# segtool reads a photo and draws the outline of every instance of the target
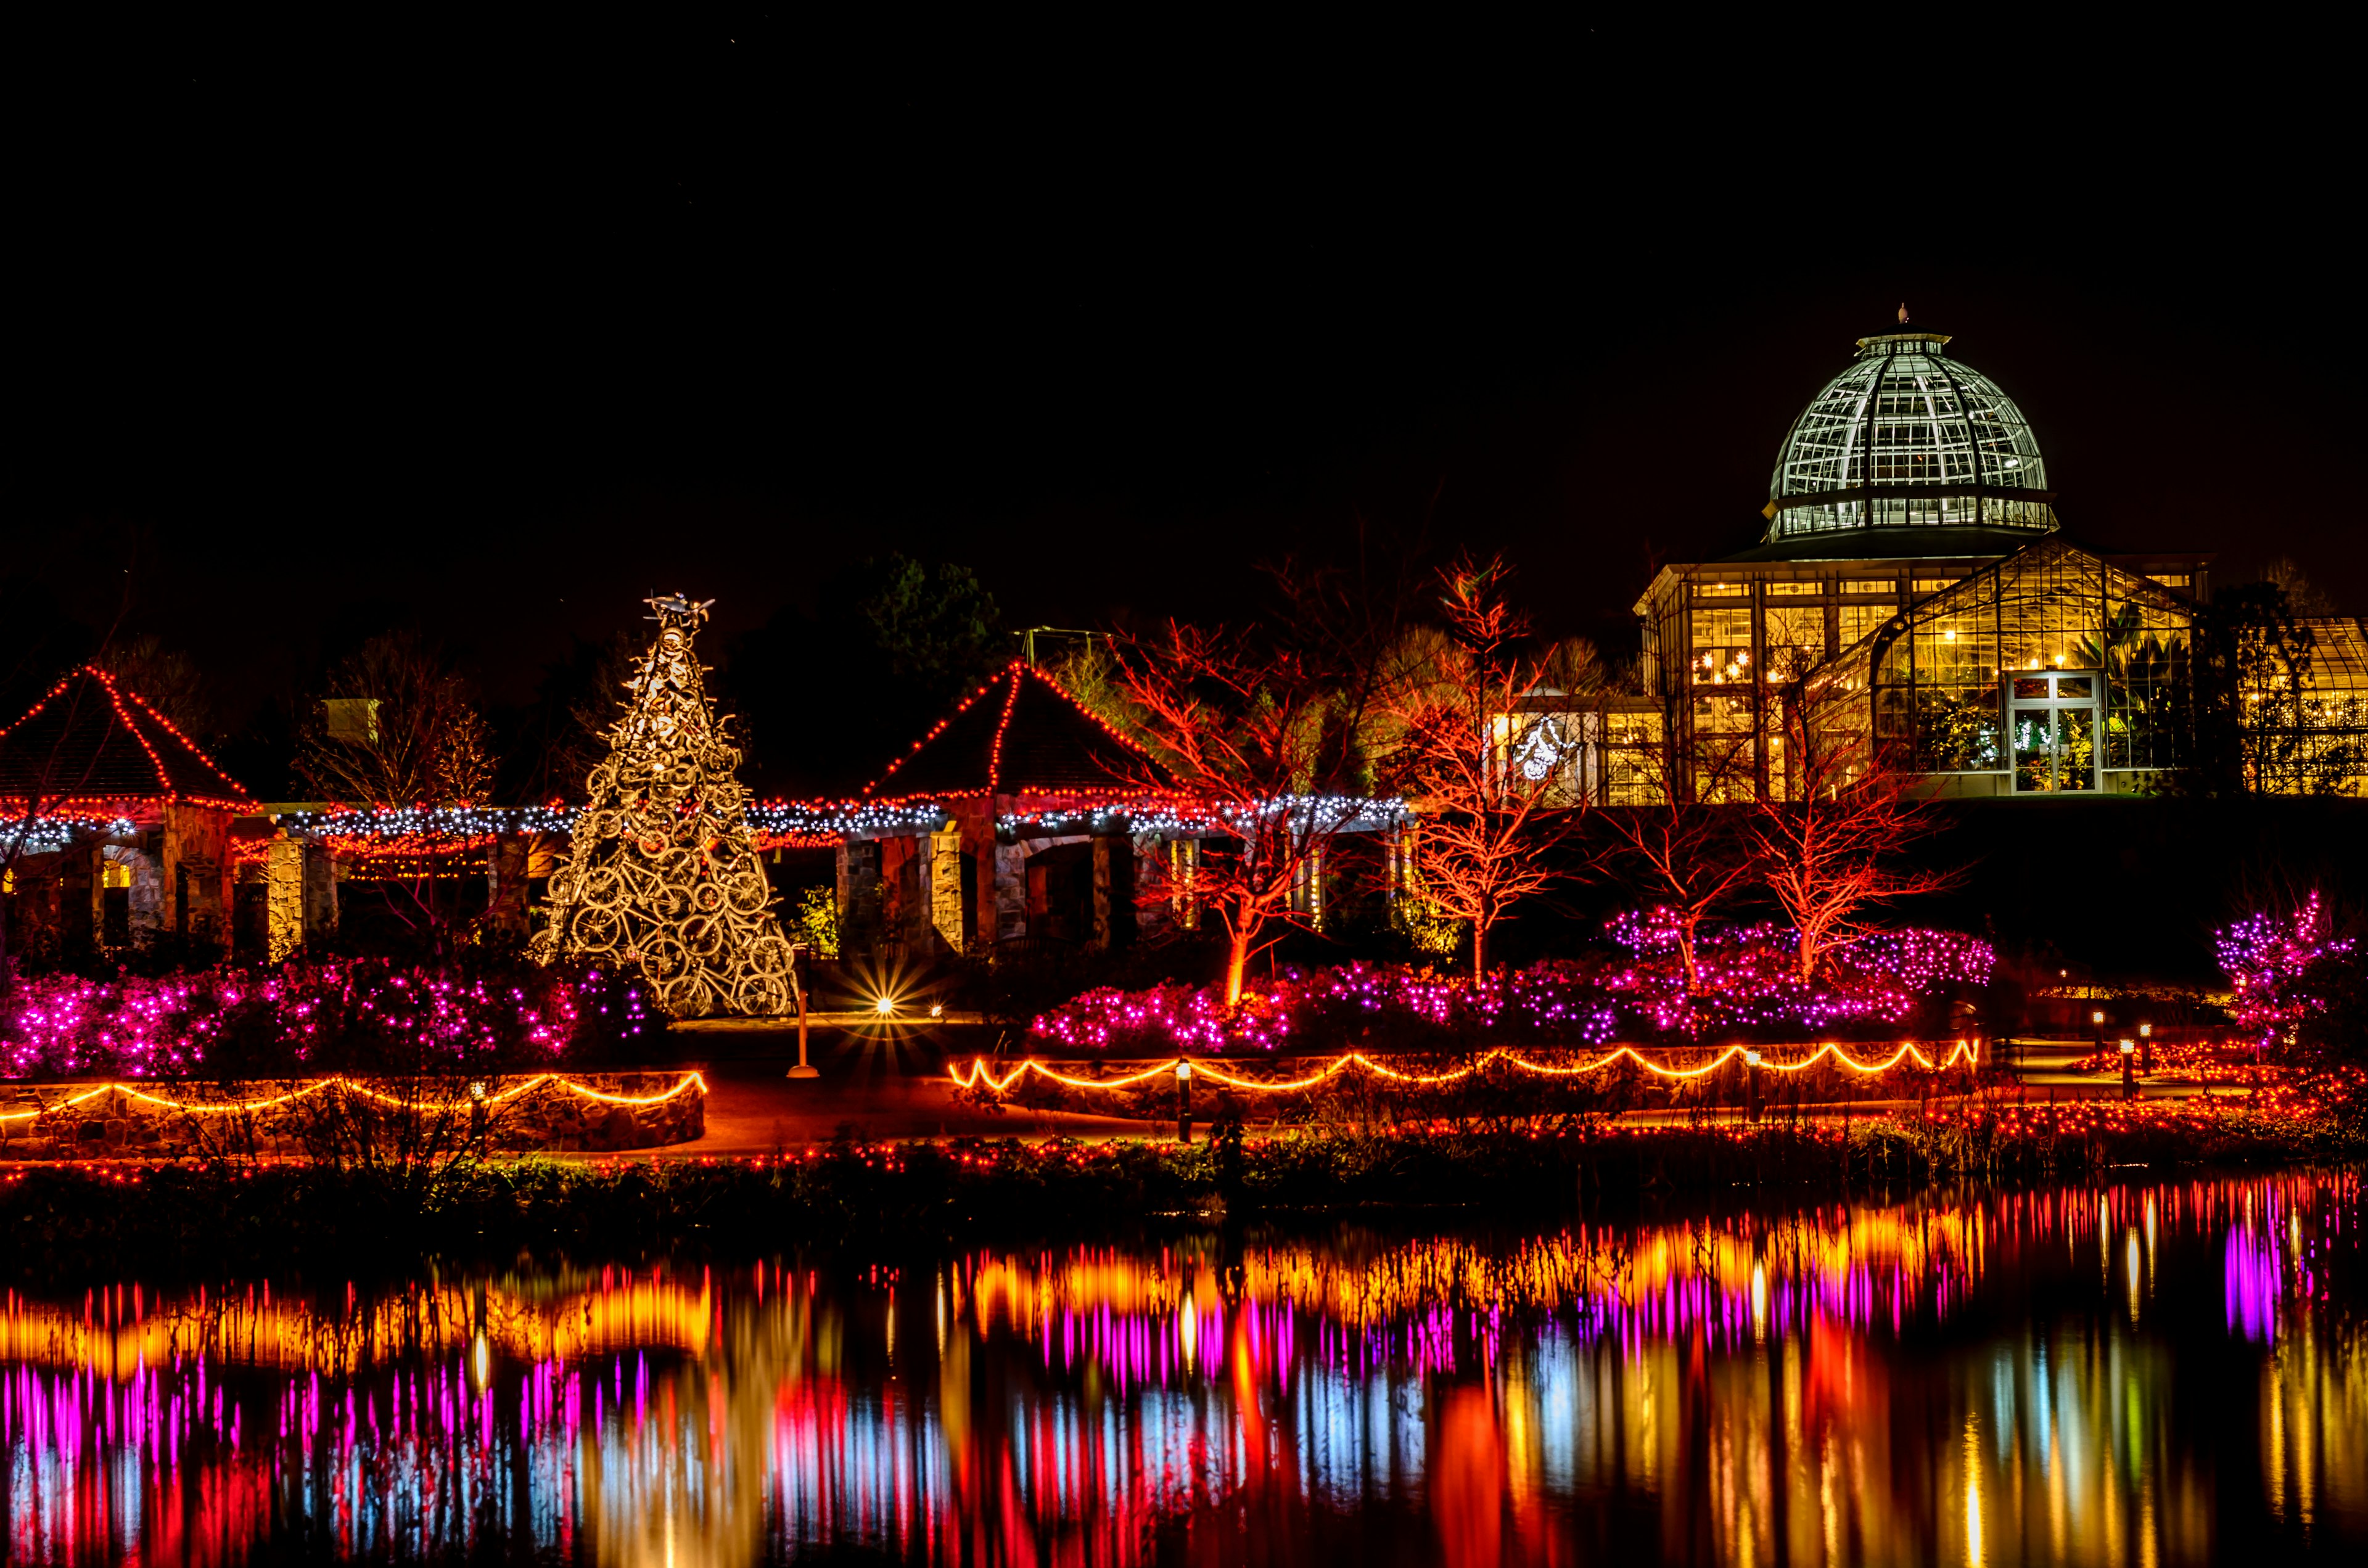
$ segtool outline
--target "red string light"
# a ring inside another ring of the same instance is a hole
[[[103,688],[117,721],[141,747],[158,780],[159,794],[95,798],[122,801],[150,801],[157,799],[236,812],[250,810],[256,804],[218,764],[173,723],[134,693],[120,688],[110,673],[93,665],[84,665],[63,676],[15,724],[0,730],[0,741],[15,733],[40,714],[79,676],[94,677]],[[132,711],[136,708],[139,715],[161,726],[234,794],[227,797],[187,792],[174,782],[166,764]],[[94,797],[68,797],[58,804],[75,809]]]

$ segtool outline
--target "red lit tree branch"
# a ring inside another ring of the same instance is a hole
[[[1186,884],[1160,891],[1216,914],[1227,936],[1226,1005],[1239,1002],[1250,961],[1292,926],[1313,926],[1318,908],[1311,892],[1332,838],[1357,819],[1349,801],[1371,788],[1364,749],[1389,623],[1388,612],[1336,577],[1284,570],[1273,574],[1284,603],[1274,629],[1204,629],[1171,621],[1156,633],[1113,642],[1114,695],[1128,709],[1128,727],[1167,772],[1159,783],[1224,823],[1224,844],[1181,875]]]
[[[1677,739],[1637,746],[1626,753],[1636,776],[1635,800],[1601,813],[1630,881],[1645,902],[1667,908],[1674,925],[1689,991],[1701,988],[1696,946],[1704,923],[1752,884],[1761,865],[1757,842],[1733,801],[1749,797],[1754,736],[1698,731]]]
[[[1419,816],[1412,859],[1421,895],[1471,929],[1473,975],[1484,975],[1489,934],[1513,905],[1547,887],[1558,874],[1546,851],[1571,834],[1588,801],[1576,778],[1582,715],[1568,709],[1572,685],[1598,686],[1591,658],[1560,660],[1582,666],[1580,676],[1548,682],[1554,658],[1525,653],[1531,628],[1502,597],[1507,565],[1497,557],[1480,564],[1465,559],[1438,574],[1443,633],[1405,649],[1403,677],[1393,683],[1384,710],[1396,730],[1393,773]],[[1563,710],[1535,710],[1539,689],[1555,684]]]
[[[1957,871],[1922,869],[1901,866],[1900,850],[1939,828],[1916,777],[1895,767],[1872,737],[1864,693],[1840,673],[1819,672],[1768,703],[1770,746],[1768,787],[1751,806],[1748,832],[1766,881],[1799,936],[1798,972],[1804,983],[1815,980],[1826,956],[1870,931],[1867,917],[1877,908],[1907,898],[1945,891],[1962,880]]]

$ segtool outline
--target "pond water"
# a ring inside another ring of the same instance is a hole
[[[347,1283],[259,1280],[160,1290],[136,1279],[65,1297],[9,1293],[0,1318],[0,1496],[7,1562],[212,1563],[332,1557],[702,1564],[791,1561],[1121,1564],[1139,1562],[2185,1562],[2368,1552],[2368,1379],[2358,1173],[2324,1172],[1818,1207],[1516,1233],[1360,1225],[1200,1233],[1143,1244],[991,1248],[860,1264],[791,1256],[684,1267],[614,1266]]]

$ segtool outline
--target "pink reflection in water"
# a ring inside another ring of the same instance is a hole
[[[1321,1241],[981,1253],[948,1262],[934,1278],[735,1267],[725,1283],[649,1269],[446,1287],[310,1306],[265,1290],[156,1299],[129,1288],[55,1305],[10,1297],[0,1319],[0,1441],[10,1562],[233,1562],[295,1514],[340,1553],[399,1558],[520,1541],[583,1562],[758,1562],[819,1541],[856,1541],[927,1562],[1136,1563],[1180,1548],[1189,1558],[1434,1562],[1961,1560],[2001,1540],[2063,1541],[2064,1553],[2207,1560],[2233,1528],[2308,1528],[2336,1540],[2368,1513],[2368,1463],[2342,1435],[2368,1427],[2356,1329],[2314,1294],[2360,1200],[2351,1176],[2003,1195],[1981,1202],[1830,1209],[1479,1242],[1339,1232]],[[2194,1506],[2225,1442],[2226,1415],[2170,1400],[2173,1357],[2228,1350],[2156,1335],[2157,1299],[2221,1284],[2231,1339],[2287,1345],[2261,1366],[2262,1407],[2276,1414],[2262,1520]]]

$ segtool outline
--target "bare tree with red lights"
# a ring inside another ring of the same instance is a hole
[[[1780,744],[1770,747],[1768,788],[1757,792],[1746,830],[1766,884],[1789,916],[1799,938],[1798,974],[1804,983],[1815,981],[1827,956],[1869,932],[1872,911],[1900,900],[1945,891],[1962,881],[1962,872],[1902,866],[1899,851],[1940,828],[1916,776],[1896,766],[1870,732],[1862,690],[1853,692],[1833,671],[1817,672],[1788,690],[1770,695],[1766,730]]]
[[[1660,744],[1634,748],[1628,754],[1639,777],[1635,801],[1603,812],[1617,858],[1642,899],[1668,912],[1689,991],[1701,988],[1697,946],[1703,926],[1753,883],[1761,866],[1758,846],[1733,801],[1749,798],[1755,750],[1754,734],[1713,732],[1705,726]]]
[[[1328,845],[1374,806],[1366,748],[1379,698],[1383,650],[1395,641],[1396,597],[1341,574],[1298,571],[1286,565],[1270,573],[1284,604],[1270,625],[1207,629],[1170,621],[1155,633],[1113,641],[1114,694],[1129,710],[1126,727],[1167,771],[1161,786],[1180,797],[1185,810],[1207,812],[1219,843],[1161,892],[1215,913],[1226,934],[1225,1003],[1239,1003],[1250,963],[1292,927],[1312,928],[1320,917],[1319,882]]]
[[[1392,683],[1384,708],[1396,728],[1393,773],[1420,815],[1410,858],[1422,896],[1470,928],[1473,977],[1485,976],[1489,934],[1516,903],[1543,891],[1561,874],[1549,851],[1573,835],[1588,805],[1576,779],[1578,714],[1538,710],[1541,688],[1553,687],[1557,703],[1584,702],[1601,684],[1591,646],[1536,651],[1526,619],[1506,602],[1503,588],[1511,568],[1498,556],[1482,563],[1464,558],[1437,574],[1443,634],[1414,651],[1404,677]]]

